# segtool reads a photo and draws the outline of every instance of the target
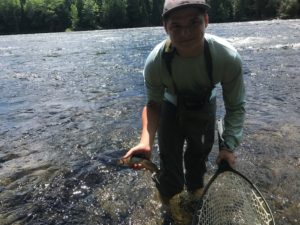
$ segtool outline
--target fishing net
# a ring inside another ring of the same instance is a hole
[[[264,199],[257,189],[241,176],[229,171],[218,174],[217,179],[212,182],[204,196],[195,215],[193,224],[204,225],[274,225],[272,213]]]

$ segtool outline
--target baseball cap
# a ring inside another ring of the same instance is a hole
[[[206,1],[204,0],[165,0],[162,16],[164,18],[165,18],[172,12],[178,9],[186,7],[196,7],[207,10],[211,7],[206,3]]]

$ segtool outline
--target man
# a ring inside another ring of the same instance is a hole
[[[165,205],[175,195],[181,192],[185,188],[192,195],[200,195],[203,187],[203,177],[206,171],[205,163],[214,143],[214,138],[216,106],[216,92],[215,85],[221,83],[226,114],[224,120],[225,124],[223,136],[224,141],[220,145],[220,149],[217,161],[226,160],[232,167],[235,162],[234,150],[240,144],[245,113],[244,106],[245,89],[243,79],[241,58],[235,49],[225,41],[215,36],[205,34],[205,30],[208,25],[208,18],[207,11],[209,7],[204,0],[166,0],[164,4],[163,19],[163,25],[169,38],[156,46],[149,55],[146,61],[144,72],[145,82],[147,93],[147,104],[142,111],[142,131],[140,143],[127,152],[124,158],[137,154],[143,153],[150,158],[156,132],[158,130],[158,138],[161,172],[158,178],[157,187],[161,200]],[[133,169],[141,169],[142,165],[136,164]]]

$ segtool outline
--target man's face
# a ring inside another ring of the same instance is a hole
[[[200,13],[198,9],[192,8],[185,8],[176,11],[170,15],[164,23],[164,26],[167,33],[169,35],[173,45],[175,46],[178,52],[193,52],[196,50],[202,49],[201,48],[203,41],[205,29],[208,23],[208,18],[207,14],[204,15]]]

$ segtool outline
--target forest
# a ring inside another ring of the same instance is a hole
[[[157,26],[161,25],[161,14],[164,0],[0,0],[0,34],[13,34],[28,33],[51,32],[78,31],[85,30],[126,28],[152,26]],[[210,22],[215,23],[241,21],[262,20],[279,18],[283,19],[296,18],[300,18],[300,0],[208,0],[207,2],[212,6],[209,12]]]

